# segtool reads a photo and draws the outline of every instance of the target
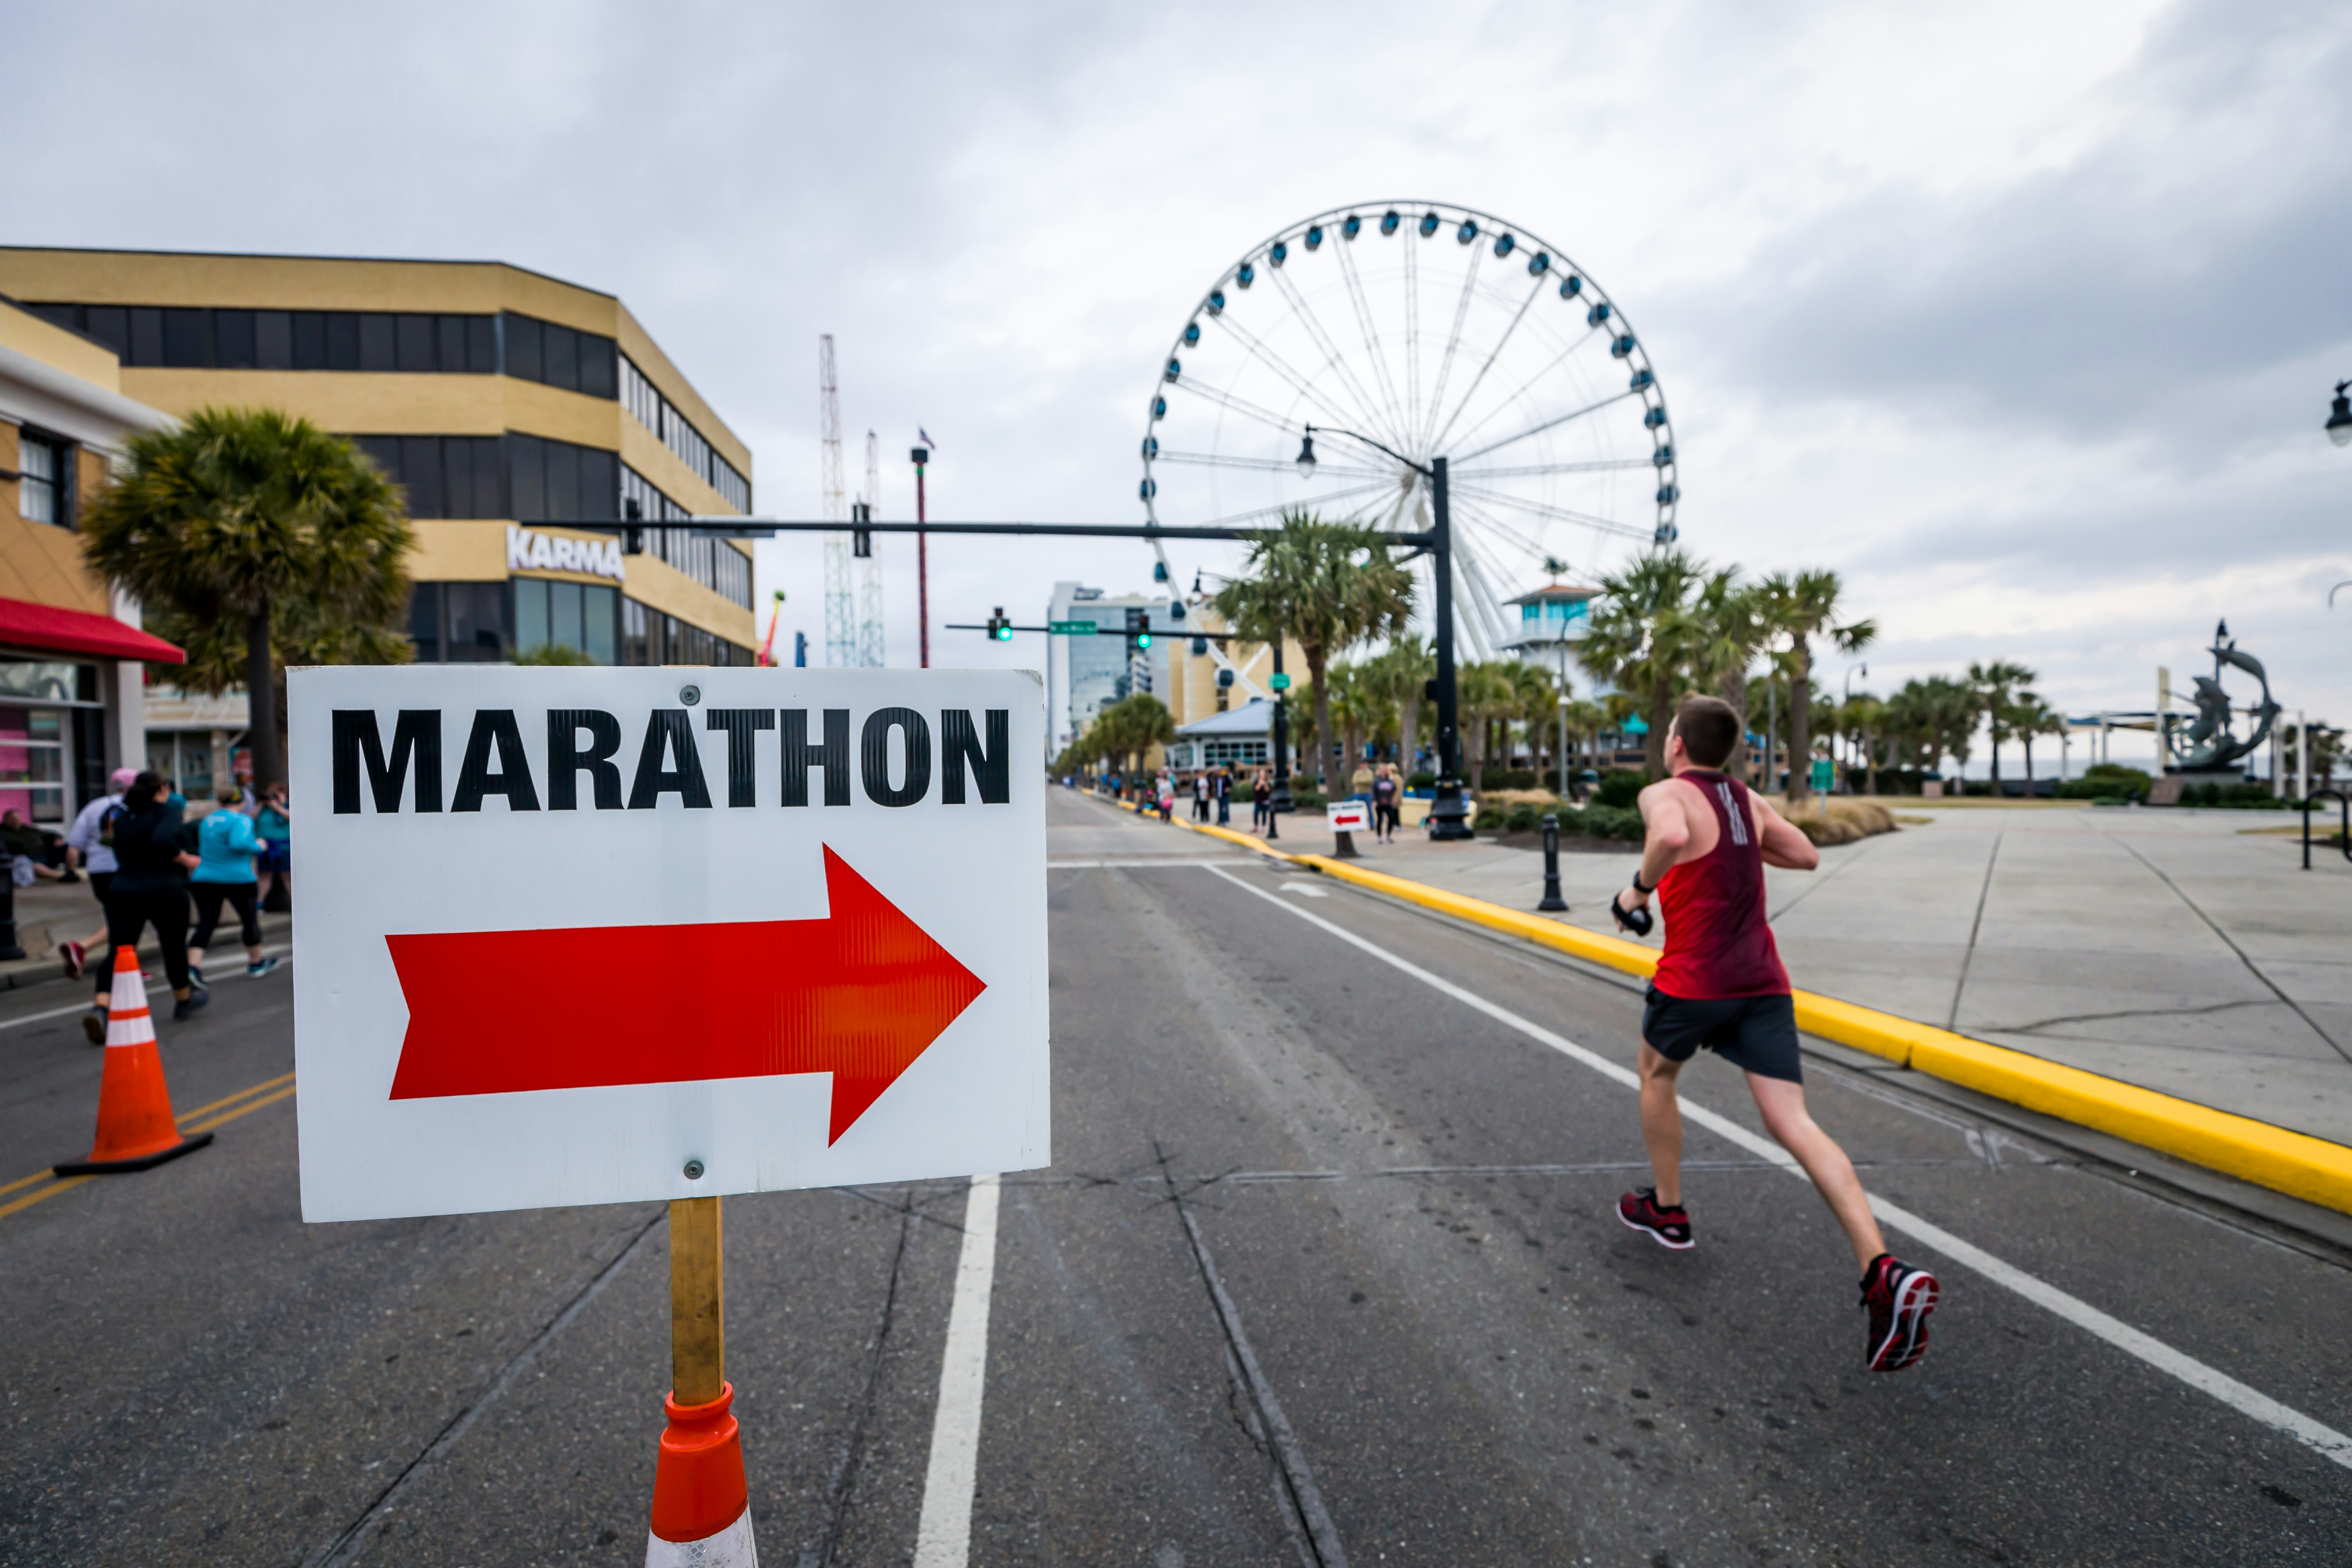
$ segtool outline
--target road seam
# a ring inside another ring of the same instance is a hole
[[[988,1322],[995,1265],[1000,1181],[993,1173],[972,1176],[969,1189],[964,1230],[942,1362],[940,1388],[913,1562],[915,1568],[963,1568],[969,1560],[978,1443],[985,1384]]]
[[[481,1392],[449,1420],[430,1444],[409,1462],[357,1519],[304,1560],[303,1568],[341,1568],[356,1560],[369,1544],[371,1529],[394,1509],[414,1481],[446,1454],[488,1407],[526,1372],[550,1342],[584,1310],[646,1243],[667,1216],[667,1205],[657,1205],[653,1215],[617,1256],[599,1272],[503,1366]]]
[[[2352,1436],[2336,1431],[1988,1253],[1901,1207],[1873,1194],[1870,1205],[1882,1222],[2130,1355],[2303,1444],[2347,1469],[2352,1469]],[[1628,1089],[1640,1088],[1635,1073],[1449,980],[1384,951],[1379,944],[1219,869],[1213,873],[1250,894],[1311,924]],[[1808,1180],[1793,1157],[1778,1143],[1685,1098],[1681,1102],[1685,1115],[1725,1139],[1762,1157],[1801,1180]]]
[[[1244,1330],[1237,1307],[1221,1280],[1194,1218],[1166,1171],[1163,1159],[1163,1175],[1218,1318],[1227,1348],[1245,1384],[1261,1428],[1284,1483],[1286,1521],[1304,1533],[1298,1543],[1309,1568],[1346,1568],[1346,1555],[1299,1443]]]

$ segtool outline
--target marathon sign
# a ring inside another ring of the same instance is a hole
[[[289,738],[304,895],[295,963],[298,1084],[305,1218],[356,1219],[901,1181],[1038,1167],[1049,1155],[1042,685],[1032,672],[454,667],[302,668],[289,674]]]

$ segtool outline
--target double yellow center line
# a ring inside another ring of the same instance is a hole
[[[179,1130],[185,1137],[209,1131],[250,1112],[285,1100],[295,1093],[295,1074],[289,1073],[251,1086],[234,1094],[177,1116]],[[88,1174],[55,1179],[53,1171],[45,1171],[0,1185],[0,1199],[17,1192],[25,1194],[0,1204],[0,1218],[4,1218],[95,1178]]]

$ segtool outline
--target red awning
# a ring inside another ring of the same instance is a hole
[[[185,652],[176,646],[109,616],[0,597],[0,645],[110,658],[179,664],[185,662]]]

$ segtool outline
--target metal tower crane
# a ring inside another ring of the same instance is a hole
[[[872,533],[859,535],[857,665],[866,668],[882,668],[885,664],[883,593],[879,564],[872,551]],[[872,520],[878,503],[878,437],[870,428],[866,437],[865,489],[862,502],[867,521]]]
[[[857,664],[857,637],[851,590],[852,536],[846,531],[825,533],[824,546],[824,614],[827,667],[845,668]],[[849,517],[843,476],[840,426],[833,336],[821,334],[820,346],[822,486],[824,520],[847,524]]]

